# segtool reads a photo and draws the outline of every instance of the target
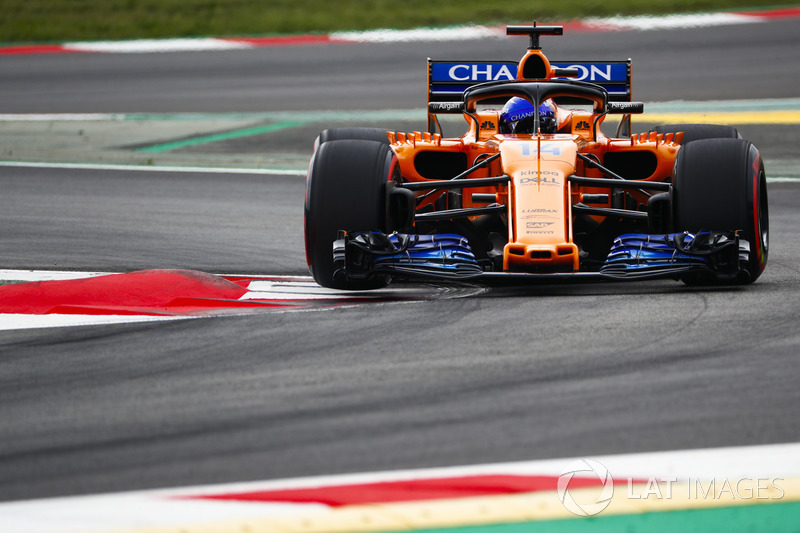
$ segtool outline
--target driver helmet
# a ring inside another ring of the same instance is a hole
[[[540,129],[542,133],[555,133],[557,129],[557,123],[555,113],[555,107],[550,101],[546,101],[539,105],[538,111],[532,103],[525,99],[520,97],[513,97],[506,103],[501,112],[500,117],[500,133],[512,133],[533,134],[534,122],[534,116],[538,112],[540,120]]]

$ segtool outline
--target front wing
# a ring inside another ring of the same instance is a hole
[[[738,237],[737,232],[700,231],[694,234],[688,232],[659,235],[628,234],[617,237],[604,263],[598,271],[567,273],[542,273],[486,271],[475,257],[466,238],[456,234],[424,235],[394,233],[389,235],[378,232],[341,233],[333,248],[334,262],[339,267],[335,275],[353,279],[366,279],[377,275],[442,280],[467,281],[517,280],[528,282],[538,281],[545,282],[615,280],[637,280],[681,277],[690,273],[721,281],[734,280],[743,270],[739,263],[748,259],[749,244]]]

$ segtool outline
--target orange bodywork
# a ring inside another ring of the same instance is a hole
[[[531,136],[497,134],[498,111],[490,111],[478,115],[480,123],[494,125],[481,132],[476,142],[474,123],[464,136],[454,139],[443,139],[440,135],[423,132],[389,134],[392,147],[397,154],[403,178],[409,181],[426,181],[415,165],[415,158],[421,153],[442,152],[464,154],[470,163],[480,156],[502,153],[501,159],[486,168],[474,171],[469,178],[478,178],[505,174],[513,178],[508,186],[465,188],[462,197],[462,207],[476,207],[488,204],[473,201],[473,194],[494,194],[494,202],[508,206],[509,236],[503,252],[503,269],[530,271],[579,271],[579,250],[573,241],[573,220],[572,205],[583,201],[583,196],[603,194],[608,189],[571,185],[566,178],[573,174],[590,177],[604,178],[601,172],[590,167],[577,158],[577,154],[592,155],[600,161],[608,160],[608,154],[633,154],[633,157],[651,159],[644,170],[647,176],[636,176],[643,181],[663,182],[672,175],[674,159],[680,146],[681,135],[634,135],[626,139],[609,139],[598,130],[596,138],[584,126],[592,120],[591,116],[571,114],[566,126],[569,133]],[[647,203],[645,194],[633,192],[632,196],[637,202]],[[434,203],[440,195],[426,199],[419,207]],[[599,207],[612,208],[610,197],[605,203],[591,204]]]
[[[558,132],[549,134],[500,134],[500,109],[466,110],[467,131],[461,137],[447,138],[430,132],[388,133],[391,145],[398,158],[403,179],[410,182],[452,178],[456,173],[441,176],[442,169],[422,162],[441,159],[441,168],[457,161],[464,170],[471,167],[482,159],[500,153],[500,157],[489,165],[472,171],[466,179],[505,175],[511,177],[509,183],[488,187],[465,188],[460,196],[460,208],[469,208],[499,204],[507,207],[507,242],[503,248],[502,266],[504,271],[555,272],[577,272],[581,270],[580,260],[581,250],[574,240],[575,214],[572,206],[581,204],[610,209],[615,206],[609,188],[570,183],[569,176],[608,178],[600,171],[587,164],[578,155],[587,156],[608,167],[626,168],[625,180],[664,182],[670,179],[682,134],[645,134],[619,138],[608,137],[600,130],[606,115],[593,110],[557,105]],[[533,66],[546,74],[540,81],[554,79],[556,73],[541,49],[529,49],[519,63],[518,78]],[[649,193],[632,189],[626,198],[627,203],[635,203],[634,209],[645,211]],[[417,207],[418,212],[439,202],[451,202],[445,191],[427,196]],[[598,223],[603,221],[604,215],[588,215]]]
[[[506,140],[500,144],[504,172],[511,177],[508,202],[510,226],[509,242],[504,247],[504,271],[517,267],[544,267],[548,269],[568,269],[574,271],[579,270],[579,254],[577,246],[572,243],[570,188],[567,177],[575,173],[574,163],[577,148],[571,139],[549,139],[538,136],[530,140]]]

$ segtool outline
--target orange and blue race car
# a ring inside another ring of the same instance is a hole
[[[631,114],[643,113],[644,105],[631,99],[631,61],[552,61],[541,51],[540,36],[563,35],[561,26],[528,26],[507,26],[507,34],[528,36],[531,44],[519,62],[428,60],[428,131],[403,133],[373,128],[335,128],[320,133],[308,168],[305,196],[305,245],[309,269],[319,285],[341,289],[382,288],[394,278],[484,281],[499,279],[522,281],[606,280],[672,278],[692,284],[746,284],[755,281],[765,269],[768,255],[768,206],[766,178],[760,152],[733,127],[707,124],[660,125],[645,133],[631,134]],[[440,123],[453,114],[462,114],[467,124],[464,135],[446,138]],[[605,118],[616,115],[614,137],[602,132]]]

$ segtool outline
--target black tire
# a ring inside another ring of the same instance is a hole
[[[352,127],[334,128],[324,130],[319,134],[314,143],[314,150],[318,149],[320,145],[326,142],[336,140],[370,140],[380,142],[388,145],[389,141],[387,135],[387,130],[378,128]]]
[[[684,145],[690,142],[697,140],[716,138],[742,138],[737,129],[731,126],[708,124],[672,124],[668,125],[657,125],[649,131],[661,134],[684,132],[681,144]]]
[[[389,283],[388,275],[365,280],[345,280],[341,276],[333,277],[336,270],[333,260],[332,246],[340,230],[353,231],[386,231],[386,183],[390,180],[399,178],[399,168],[396,157],[389,145],[371,140],[351,140],[326,141],[312,156],[307,177],[305,196],[305,244],[308,267],[316,282],[324,287],[355,290],[381,288]]]
[[[704,230],[742,230],[741,238],[747,240],[750,246],[749,260],[735,282],[742,284],[751,283],[761,275],[767,263],[769,226],[767,185],[762,158],[754,145],[744,139],[705,139],[691,142],[681,147],[676,158],[673,180],[673,213],[675,230],[694,232]],[[702,278],[689,276],[685,281],[692,283],[703,282]]]

